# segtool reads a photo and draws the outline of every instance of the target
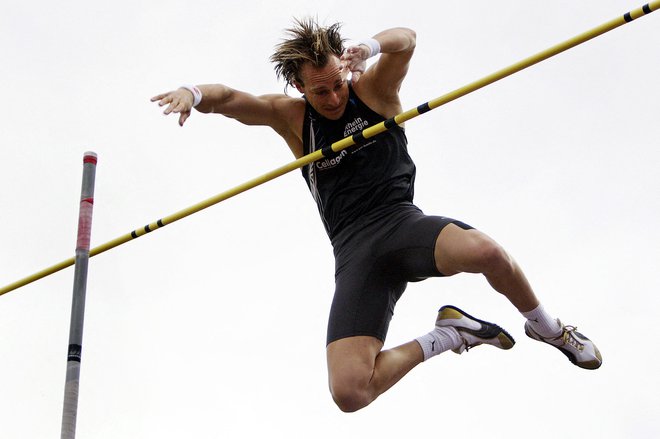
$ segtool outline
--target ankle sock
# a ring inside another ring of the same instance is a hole
[[[434,356],[451,349],[455,349],[459,347],[463,344],[463,340],[456,329],[452,327],[436,327],[435,329],[427,334],[415,339],[420,345],[423,351],[424,357],[424,361]]]
[[[543,337],[547,338],[560,336],[561,332],[561,327],[555,318],[553,318],[546,312],[541,304],[536,308],[527,312],[523,312],[522,315],[528,319],[533,330]]]

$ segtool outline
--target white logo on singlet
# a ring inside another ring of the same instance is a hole
[[[335,167],[335,166],[339,165],[340,162],[348,153],[345,149],[340,152],[338,156],[331,158],[327,158],[323,160],[316,161],[316,169],[323,170]]]
[[[344,137],[347,137],[356,133],[363,130],[364,128],[368,126],[369,122],[366,120],[364,120],[360,117],[356,117],[353,121],[346,124],[344,131]]]

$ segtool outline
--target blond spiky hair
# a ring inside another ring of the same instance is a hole
[[[278,79],[283,78],[287,85],[293,85],[294,80],[301,84],[300,69],[305,62],[311,62],[314,67],[324,67],[328,61],[328,55],[342,56],[344,41],[341,37],[339,31],[341,24],[336,23],[326,27],[322,27],[311,17],[300,19],[294,19],[294,27],[284,31],[290,36],[275,47],[276,51],[270,58],[271,62],[276,63],[274,68]]]

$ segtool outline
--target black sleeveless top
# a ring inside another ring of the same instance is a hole
[[[396,126],[389,130],[339,152],[335,157],[322,159],[301,168],[303,175],[316,202],[326,230],[331,240],[346,227],[359,221],[361,217],[390,206],[405,202],[412,203],[414,188],[415,166],[407,151],[407,141],[403,128]],[[385,120],[385,118],[371,109],[358,98],[349,82],[349,99],[343,116],[337,120],[330,120],[322,116],[307,102],[303,126],[303,151],[306,155]]]

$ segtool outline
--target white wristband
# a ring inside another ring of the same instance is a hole
[[[370,48],[370,51],[369,58],[375,56],[380,53],[380,48],[381,50],[380,44],[377,40],[373,38],[368,38],[370,39],[360,40],[358,45],[364,45]]]
[[[202,93],[200,89],[196,86],[192,85],[183,85],[179,87],[185,89],[186,89],[192,93],[193,95],[193,107],[196,107],[201,102],[202,98]]]

